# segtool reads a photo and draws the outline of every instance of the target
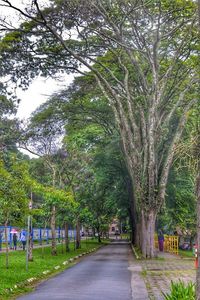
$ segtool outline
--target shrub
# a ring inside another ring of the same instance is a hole
[[[195,285],[191,282],[186,285],[185,285],[183,281],[179,280],[179,282],[175,282],[171,281],[171,287],[170,294],[167,294],[163,293],[164,297],[165,300],[195,300]]]

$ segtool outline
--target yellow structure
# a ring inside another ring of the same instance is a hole
[[[175,254],[179,255],[178,254],[178,236],[164,235],[164,251]],[[158,237],[156,233],[155,235],[155,248],[159,249],[158,242]]]

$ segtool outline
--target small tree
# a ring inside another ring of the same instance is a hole
[[[23,173],[27,171],[23,165],[23,167],[17,163],[13,161],[10,167],[10,171],[6,168],[4,163],[1,159],[0,164],[0,178],[1,176],[0,185],[0,204],[1,208],[0,213],[0,219],[4,224],[5,228],[6,250],[6,268],[8,268],[8,243],[7,228],[6,228],[11,221],[21,224],[25,217],[27,213],[28,207],[27,187],[23,179]]]

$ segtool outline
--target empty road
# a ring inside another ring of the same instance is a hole
[[[95,253],[83,258],[80,262],[56,276],[38,285],[35,291],[31,293],[18,298],[18,300],[70,300],[132,300],[131,295],[131,273],[128,269],[128,257],[130,253],[130,248],[129,244],[117,242],[100,249]]]

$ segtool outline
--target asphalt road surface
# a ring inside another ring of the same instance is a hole
[[[128,255],[130,252],[130,246],[127,244],[118,242],[104,247],[100,249],[95,253],[84,258],[78,263],[72,267],[39,285],[34,292],[18,298],[18,300],[65,300],[131,300],[131,273],[128,269]]]

